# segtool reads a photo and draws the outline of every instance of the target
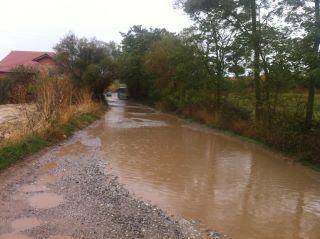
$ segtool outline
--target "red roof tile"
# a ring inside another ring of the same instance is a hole
[[[36,67],[39,63],[36,61],[46,56],[53,57],[55,53],[51,52],[44,52],[24,51],[12,51],[1,61],[0,62],[0,72],[9,72],[14,68],[21,65],[25,66]]]

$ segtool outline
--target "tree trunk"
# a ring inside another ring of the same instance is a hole
[[[216,101],[217,109],[220,110],[221,108],[221,86],[223,78],[223,71],[221,66],[219,63],[218,69],[218,73],[216,77],[217,77],[216,86]]]
[[[264,112],[264,119],[266,119],[269,129],[272,124],[272,118],[273,114],[271,108],[271,101],[270,97],[271,91],[271,81],[267,63],[265,58],[263,55],[262,51],[260,52],[262,63],[262,67],[264,74],[264,84],[262,84],[263,97],[262,99],[264,104],[264,108],[263,114]]]
[[[254,53],[253,71],[254,75],[255,95],[255,117],[256,121],[260,121],[261,117],[261,108],[262,104],[261,99],[261,92],[260,71],[260,33],[258,32],[257,21],[257,11],[256,0],[251,0],[251,6],[250,4],[251,11],[252,31],[252,45]]]
[[[312,127],[313,116],[314,112],[314,106],[315,94],[316,88],[315,90],[316,80],[316,75],[318,74],[311,74],[310,78],[309,79],[309,87],[308,98],[306,116],[306,128],[309,129]],[[316,59],[311,68],[311,70],[316,70],[319,66],[319,58],[318,54],[320,42],[320,0],[315,0],[315,35],[314,50],[316,55]]]

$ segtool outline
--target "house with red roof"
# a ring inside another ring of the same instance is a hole
[[[48,70],[52,69],[56,66],[55,62],[53,58],[55,53],[51,52],[47,52],[25,51],[11,51],[4,59],[0,61],[0,77],[2,77],[11,72],[17,67],[21,66],[30,67],[41,72],[48,72]]]

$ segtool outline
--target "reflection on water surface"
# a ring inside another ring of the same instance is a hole
[[[172,116],[155,112],[151,109],[136,105],[127,106],[124,102],[114,101],[111,109],[106,115],[104,121],[89,130],[90,137],[99,139],[104,157],[110,162],[113,171],[128,188],[139,196],[154,203],[179,216],[200,221],[208,227],[223,232],[236,238],[257,238],[261,239],[290,238],[307,238],[316,239],[320,238],[320,174],[299,165],[293,165],[272,153],[253,145],[218,134],[213,131],[197,125],[191,125]]]

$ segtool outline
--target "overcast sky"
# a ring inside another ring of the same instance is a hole
[[[171,31],[177,32],[190,25],[191,23],[187,16],[181,11],[173,8],[173,0],[1,0],[0,27],[0,60],[12,50],[23,50],[50,51],[59,40],[62,37],[70,31],[73,31],[77,36],[96,37],[100,40],[107,41],[113,40],[120,43],[121,37],[119,32],[126,32],[130,26],[137,24],[149,27],[164,27]]]

